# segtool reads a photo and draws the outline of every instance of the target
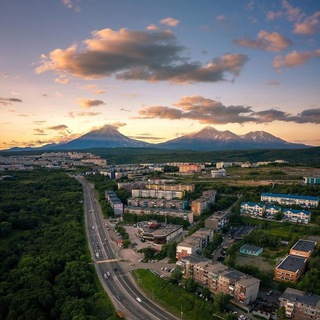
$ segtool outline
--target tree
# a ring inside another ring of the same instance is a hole
[[[276,311],[277,319],[280,320],[286,320],[286,311],[284,306],[282,306]]]
[[[228,304],[231,298],[230,295],[227,294],[222,292],[219,292],[219,293],[215,295],[214,300],[214,305],[216,309],[220,312],[223,312]]]
[[[191,293],[196,291],[197,285],[197,283],[191,278],[189,278],[184,281],[185,291],[186,289],[186,291]]]
[[[206,287],[205,286],[202,290],[202,294],[204,298],[209,298],[211,295],[211,291]]]

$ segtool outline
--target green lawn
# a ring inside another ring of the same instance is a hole
[[[137,269],[132,272],[135,279],[141,288],[149,298],[155,301],[170,312],[178,316],[181,316],[181,310],[183,313],[183,319],[188,320],[196,320],[219,319],[212,315],[215,311],[212,303],[205,301],[191,293],[187,293],[184,289],[165,280],[156,275],[149,270],[145,269]]]

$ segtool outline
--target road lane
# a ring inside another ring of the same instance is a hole
[[[126,319],[137,320],[176,320],[177,318],[167,312],[152,301],[145,297],[143,293],[139,290],[132,279],[131,275],[125,273],[122,268],[113,250],[109,233],[106,229],[104,221],[99,203],[95,201],[92,186],[81,176],[76,179],[82,184],[84,192],[84,205],[89,246],[99,278],[117,309],[121,309],[126,315]],[[110,276],[106,278],[103,276],[109,272]],[[137,302],[137,298],[141,298],[141,302]],[[95,255],[99,253],[99,258]]]

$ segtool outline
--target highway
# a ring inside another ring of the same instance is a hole
[[[103,286],[107,292],[116,308],[124,312],[127,320],[176,320],[177,318],[167,312],[152,301],[144,296],[132,279],[132,276],[123,271],[116,255],[113,250],[113,245],[107,228],[103,219],[99,203],[95,200],[93,188],[81,175],[75,178],[82,184],[84,193],[84,205],[86,226],[90,250],[95,266],[96,271]]]

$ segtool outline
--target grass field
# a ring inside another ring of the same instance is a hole
[[[165,280],[156,275],[149,270],[145,269],[137,269],[132,272],[135,279],[138,284],[148,297],[156,302],[170,312],[180,317],[182,311],[184,320],[197,320],[218,319],[220,318],[213,316],[214,311],[213,304],[202,299],[191,293],[187,293],[184,289]]]

